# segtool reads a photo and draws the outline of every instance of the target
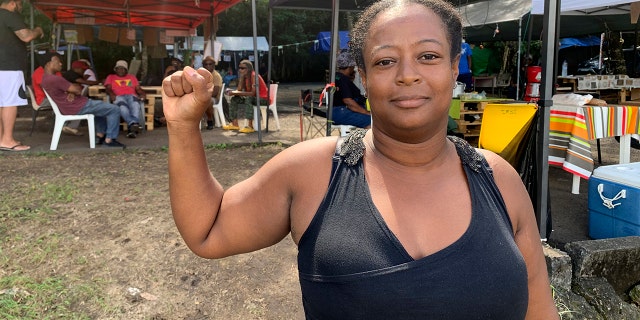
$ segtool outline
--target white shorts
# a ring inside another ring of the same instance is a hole
[[[24,76],[22,71],[6,71],[2,70],[0,73],[0,107],[10,107],[26,105],[28,104],[25,88]]]

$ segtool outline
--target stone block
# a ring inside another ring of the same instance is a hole
[[[583,278],[581,279],[575,279],[573,283],[573,291],[584,298],[604,319],[619,320],[635,320],[640,319],[640,309],[636,306],[623,301],[618,295],[606,279],[602,278]]]
[[[573,242],[566,245],[565,250],[571,258],[573,266],[573,279],[586,278],[601,277],[606,278],[615,290],[621,296],[626,295],[630,289],[640,281],[640,236],[616,238]]]
[[[546,261],[548,274],[551,286],[555,288],[560,288],[566,291],[571,291],[572,271],[571,257],[564,252],[554,248],[543,242],[543,251]]]
[[[595,308],[588,303],[585,298],[570,291],[565,290],[561,288],[553,288],[553,298],[559,314],[562,320],[602,320],[605,318],[597,312]]]

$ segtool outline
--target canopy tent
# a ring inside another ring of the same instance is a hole
[[[311,53],[323,53],[331,51],[331,32],[325,31],[326,32],[321,32],[317,35],[315,44],[311,49]],[[347,49],[349,40],[349,31],[339,31],[339,47],[342,51],[342,49]]]
[[[606,31],[620,32],[621,31],[634,31],[636,28],[635,24],[632,24],[630,15],[631,9],[631,1],[627,0],[562,0],[560,11],[561,16],[559,28],[559,37],[574,37],[592,35],[596,35]],[[540,32],[540,27],[544,25],[542,19],[544,0],[532,0],[532,15],[534,15],[534,25],[538,26],[536,31]]]
[[[562,0],[560,9],[561,15],[588,15],[592,14],[601,15],[606,15],[629,14],[630,10],[630,3],[634,1],[624,0]],[[544,0],[532,0],[532,14],[539,15],[544,14]]]
[[[99,0],[31,0],[32,4],[56,23],[65,24],[96,25],[115,25],[138,26],[157,27],[173,29],[193,29],[210,17],[217,15],[232,6],[243,0],[150,0],[113,0],[109,1]]]
[[[487,0],[457,7],[462,17],[465,36],[469,42],[476,42],[496,40],[518,40],[520,37],[520,19],[530,13],[531,7],[531,0]]]
[[[222,51],[253,51],[254,49],[253,37],[216,37],[216,41],[220,42],[222,45]],[[257,37],[257,42],[258,46],[256,50],[266,52],[270,50],[270,46],[265,37]]]

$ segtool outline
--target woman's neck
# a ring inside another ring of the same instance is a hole
[[[440,164],[449,156],[453,146],[448,139],[434,136],[417,143],[409,143],[396,140],[389,136],[378,130],[370,130],[365,137],[365,144],[371,152],[370,154],[384,161],[388,161],[404,167],[429,167]]]

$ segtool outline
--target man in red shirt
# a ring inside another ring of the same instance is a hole
[[[134,75],[128,74],[128,66],[127,62],[123,60],[118,60],[114,68],[115,74],[111,74],[106,78],[105,83],[106,91],[113,103],[119,106],[122,118],[126,121],[128,128],[127,138],[135,138],[140,131],[140,122],[141,117],[140,112],[142,108],[142,102],[146,97],[146,93],[141,88],[137,79]]]

